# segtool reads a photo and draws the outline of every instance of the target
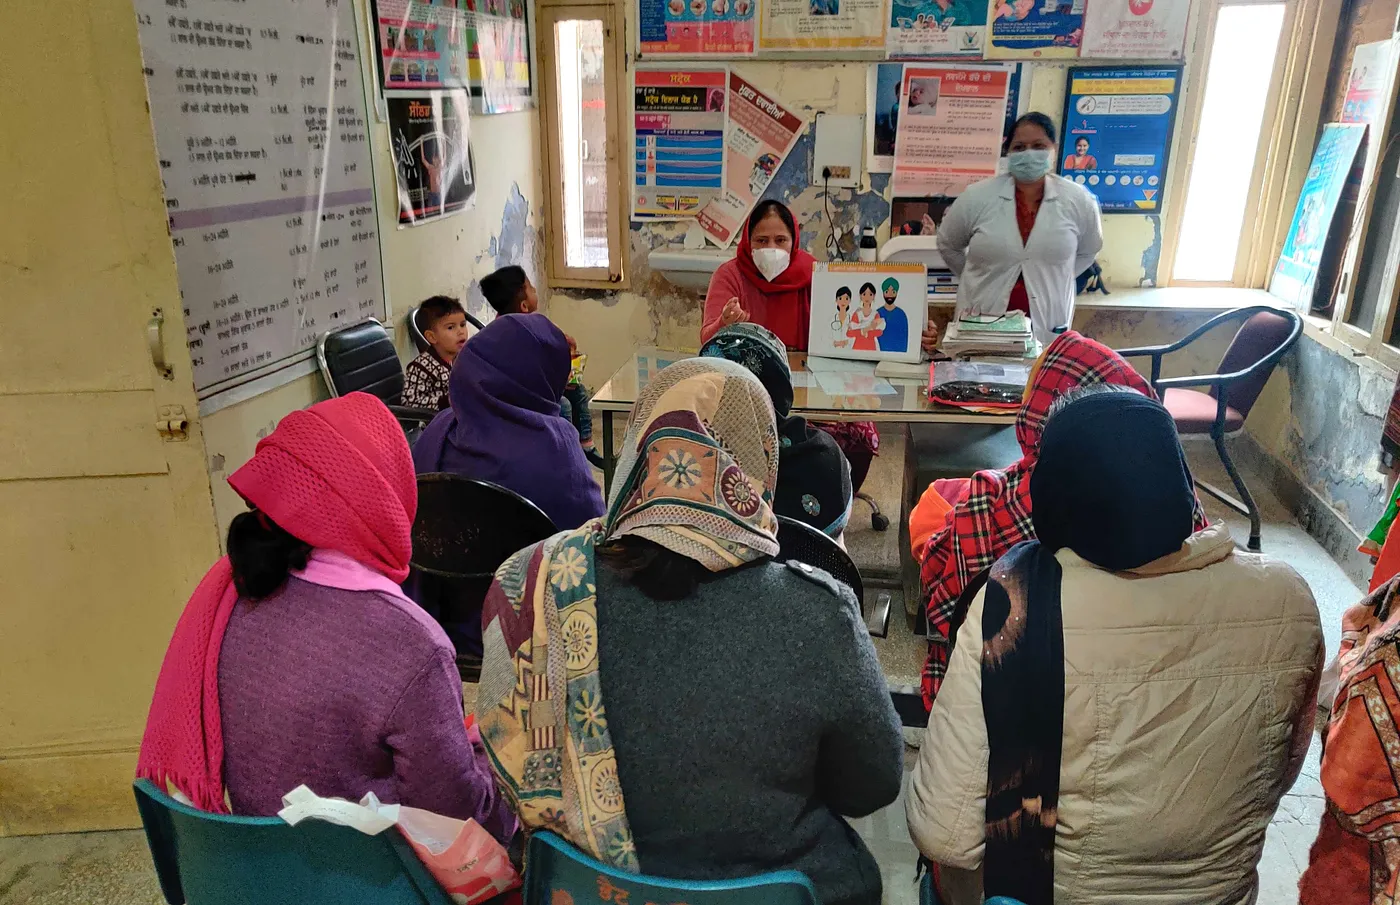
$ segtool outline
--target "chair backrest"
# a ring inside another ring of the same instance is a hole
[[[163,894],[169,905],[248,905],[341,905],[364,902],[379,905],[452,905],[452,899],[440,888],[396,829],[372,837],[353,829],[311,819],[293,827],[278,818],[254,818],[209,814],[176,802],[147,780],[135,782],[136,799]]]
[[[490,578],[498,567],[512,554],[558,532],[549,517],[532,502],[501,486],[449,473],[431,473],[418,476],[418,507],[413,529],[412,566],[426,572],[448,578]]]
[[[1277,361],[1292,346],[1301,330],[1301,318],[1296,312],[1279,309],[1258,312],[1244,320],[1222,359],[1217,373],[1226,374],[1241,371],[1268,359],[1267,365],[1259,367],[1257,371],[1228,385],[1226,403],[1246,417],[1265,386]]]
[[[833,539],[807,524],[784,516],[779,516],[778,540],[780,547],[778,558],[782,562],[793,561],[803,562],[826,571],[838,580],[850,586],[864,610],[864,596],[863,583],[858,569],[848,553],[839,546]]]
[[[331,396],[341,396],[356,391],[367,392],[394,406],[400,403],[404,386],[403,368],[392,341],[383,325],[372,317],[359,322],[331,330],[321,336],[317,348],[318,361]]]
[[[582,853],[552,832],[540,831],[531,836],[527,853],[523,899],[524,905],[552,905],[561,901],[579,905],[666,903],[684,902],[690,905],[818,905],[815,889],[804,873],[788,870],[735,880],[707,881],[675,880],[625,872],[602,863]]]

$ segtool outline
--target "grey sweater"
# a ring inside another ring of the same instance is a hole
[[[896,800],[902,777],[903,744],[900,729],[877,658],[851,592],[824,572],[768,562],[729,572],[702,586],[694,597],[680,602],[652,602],[600,562],[598,580],[600,679],[628,817],[644,873],[687,879],[733,878],[782,869],[799,869],[812,880],[823,903],[880,903],[882,883],[875,859],[841,816],[862,817]]]

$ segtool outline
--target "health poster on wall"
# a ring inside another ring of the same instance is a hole
[[[176,11],[163,0],[135,0],[152,129],[161,166],[167,221],[176,264],[195,388],[204,414],[237,402],[234,389],[266,376],[265,387],[302,376],[320,335],[332,327],[386,314],[373,166],[353,7],[349,6],[240,5],[216,0],[185,0]],[[331,78],[339,65],[349,78]]]
[[[820,50],[830,51],[883,51],[885,46],[885,0],[764,0],[760,5],[760,21],[758,47],[760,51]]]
[[[1343,188],[1366,130],[1366,125],[1329,123],[1325,125],[1299,198],[1286,240],[1269,285],[1269,292],[1293,306],[1311,302],[1324,247]]]
[[[871,173],[891,173],[893,168],[904,64],[899,62],[874,63],[869,69],[867,83],[867,171]],[[1020,87],[1023,64],[1019,63],[998,64],[1006,67],[1009,74],[1006,115],[1003,137],[1009,137],[1015,119],[1022,113]]]
[[[532,98],[529,51],[530,38],[524,0],[464,0],[468,7],[466,14],[467,32],[468,70],[472,96],[477,100],[479,112],[489,114],[523,111],[530,107]],[[477,9],[470,9],[474,1]]]
[[[634,79],[634,111],[633,220],[693,217],[723,190],[725,115],[728,70],[661,70],[636,69]]]
[[[1007,108],[1010,73],[1005,67],[925,66],[905,64],[892,179],[892,197],[956,196],[972,183],[995,175],[1003,138]]]
[[[986,0],[891,0],[890,16],[886,39],[886,53],[892,57],[937,57],[960,56],[981,57],[983,53],[988,11]]]
[[[712,55],[722,57],[751,55],[755,48],[755,22],[756,0],[639,0],[638,48],[642,57]]]
[[[989,6],[985,57],[989,58],[1042,59],[1071,59],[1078,56],[1084,25],[1085,0],[989,0]]]
[[[1149,69],[1070,68],[1063,132],[1063,154],[1059,169],[1061,175],[1087,187],[1098,199],[1103,213],[1152,213],[1160,210],[1178,103],[1182,71],[1179,66]]]
[[[772,179],[806,126],[805,121],[780,102],[761,91],[738,75],[730,72],[727,100],[728,118],[725,142],[724,191],[710,200],[697,217],[698,224],[709,239],[722,247],[727,247],[736,239],[743,222]]]
[[[371,11],[375,26],[376,47],[380,62],[380,82],[383,90],[468,88],[484,114],[528,109],[531,95],[528,25],[524,0],[371,0]]]
[[[470,98],[464,90],[386,96],[392,153],[395,165],[400,227],[420,224],[470,209],[474,204],[476,190],[469,144]]]
[[[1190,7],[1187,0],[1091,0],[1085,12],[1081,56],[1085,58],[1171,60],[1179,60],[1183,57]]]

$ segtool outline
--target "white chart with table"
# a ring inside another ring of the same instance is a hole
[[[135,0],[145,71],[197,392],[202,401],[307,359],[325,329],[371,316],[384,319],[386,308],[365,98],[352,0],[285,0],[275,3],[245,4],[214,0]]]

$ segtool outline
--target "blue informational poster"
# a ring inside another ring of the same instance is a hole
[[[1182,68],[1116,68],[1078,67],[1069,69],[1060,174],[1084,186],[1097,197],[1104,213],[1154,213],[1160,211],[1180,91]]]
[[[1359,123],[1325,125],[1300,194],[1288,234],[1269,286],[1270,293],[1293,305],[1310,303],[1324,249],[1341,194],[1368,126]]]

